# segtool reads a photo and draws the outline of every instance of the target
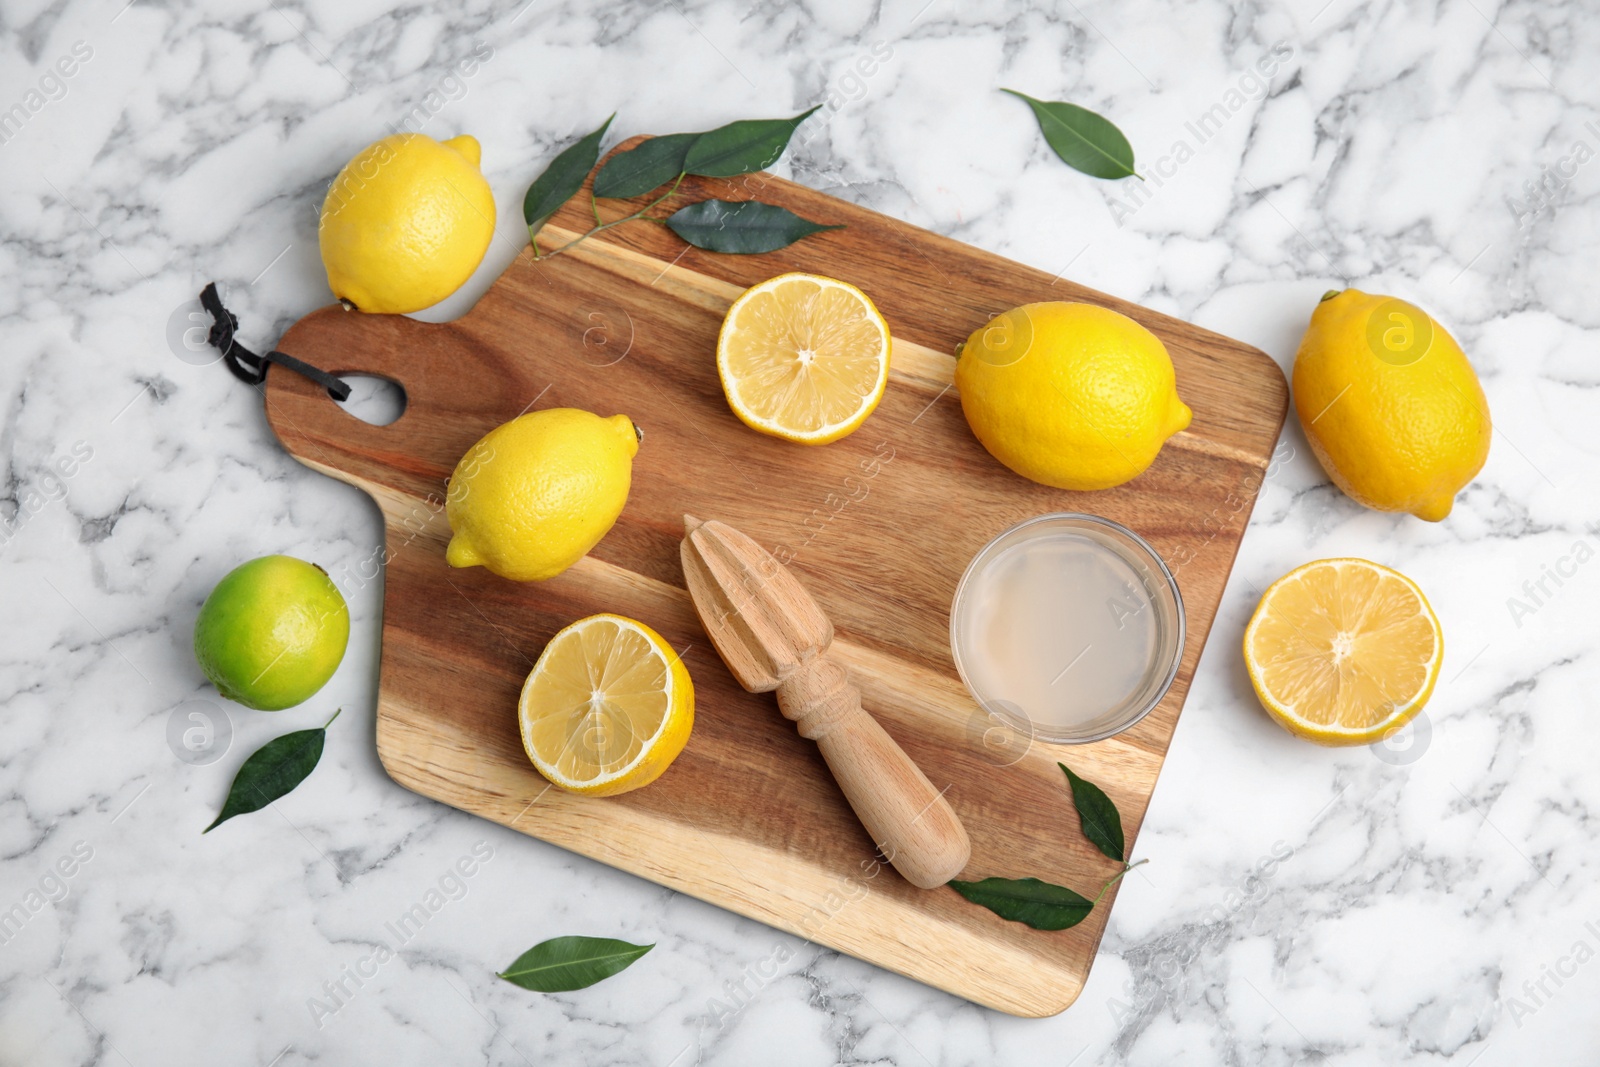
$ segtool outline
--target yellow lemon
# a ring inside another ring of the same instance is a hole
[[[519,700],[518,715],[524,749],[539,772],[559,788],[591,796],[615,796],[649,784],[661,775],[685,747],[693,726],[694,696],[691,679],[681,659],[659,634],[640,622],[615,614],[599,614],[577,621],[554,635],[528,676]]]
[[[475,443],[459,462],[449,481],[446,512],[453,534],[447,550],[447,562],[454,567],[484,566],[499,576],[520,581],[551,579],[588,553],[614,525],[626,501],[631,483],[631,463],[643,435],[624,414],[606,418],[579,409],[561,408],[528,413],[499,426]]]
[[[719,335],[717,357],[719,374],[727,400],[734,413],[752,429],[799,443],[818,445],[838,440],[857,429],[879,404],[886,386],[891,343],[888,326],[868,297],[853,285],[821,276],[790,272],[748,289],[730,307]]]
[[[494,231],[495,206],[490,187],[479,169],[480,146],[474,138],[463,135],[441,143],[422,134],[406,133],[383,138],[362,150],[339,172],[324,201],[319,226],[320,253],[335,295],[363,312],[408,313],[432,306],[459,289],[481,263]]]
[[[1349,289],[1327,294],[1314,311],[1296,357],[1292,379],[1295,408],[1314,454],[1335,484],[1356,501],[1375,510],[1406,512],[1432,522],[1449,515],[1456,495],[1484,467],[1492,430],[1486,398],[1470,363],[1455,340],[1425,312],[1398,299]]]
[[[1058,301],[1029,304],[1002,314],[972,334],[962,347],[954,376],[964,413],[976,437],[997,460],[1024,477],[1053,487],[1077,490],[1105,489],[1127,482],[1148,468],[1167,439],[1189,426],[1193,413],[1177,394],[1173,364],[1162,342],[1147,329],[1120,313],[1090,304]]]
[[[1242,647],[1250,678],[1262,705],[1283,727],[1298,736],[1325,745],[1371,744],[1403,725],[1425,706],[1435,687],[1444,651],[1439,623],[1422,591],[1402,573],[1363,559],[1317,560],[1294,570],[1268,588],[1247,627]]]

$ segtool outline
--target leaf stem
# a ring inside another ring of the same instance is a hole
[[[1100,892],[1092,903],[1097,906],[1108,890],[1134,868],[1148,862],[1148,858],[1131,864],[1125,864],[1123,870],[1107,881]]]
[[[330,718],[324,725],[322,729],[326,730],[331,724],[342,712],[342,706],[337,709]]]
[[[662,202],[674,194],[686,175],[686,171],[680,173],[666,192],[648,204],[637,213],[635,217],[644,217],[644,213]]]
[[[663,219],[647,216],[646,213],[674,194],[686,174],[681,172],[666,192],[632,214],[607,222],[600,222],[597,203],[591,193],[591,200],[594,205],[597,225],[573,240],[549,252],[543,259],[551,258],[574,247],[589,238],[603,231],[630,221],[638,220],[665,223]],[[539,258],[535,243],[535,257]]]

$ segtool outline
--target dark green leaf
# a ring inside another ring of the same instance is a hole
[[[653,137],[632,149],[612,156],[600,170],[595,179],[594,192],[598,198],[629,198],[641,195],[672,181],[684,172],[685,158],[690,148],[701,135],[696,133],[683,133]]]
[[[701,134],[689,149],[682,168],[690,174],[714,177],[728,177],[762,170],[777,160],[786,148],[796,127],[818,108],[813,108],[790,119],[737,121]]]
[[[1063,763],[1058,763],[1069,781],[1074,803],[1080,818],[1081,827],[1086,838],[1108,857],[1121,862],[1125,860],[1125,841],[1118,810],[1113,802],[1099,787],[1075,774]]]
[[[804,219],[783,208],[756,201],[734,202],[710,199],[681,208],[666,219],[666,224],[685,241],[698,248],[716,252],[745,254],[770,252],[787,246],[808,235],[845,227],[838,225],[824,225]]]
[[[539,230],[582,186],[584,180],[599,158],[600,142],[615,115],[613,114],[601,126],[562,151],[530,186],[524,199],[524,216],[531,236],[536,237]]]
[[[525,952],[499,977],[534,992],[558,992],[582,989],[622,971],[651,949],[653,945],[635,945],[619,940],[578,936],[563,936],[541,942]]]
[[[987,908],[1003,918],[1043,930],[1061,930],[1077,925],[1091,912],[1094,903],[1072,890],[1031,878],[1021,879],[988,878],[975,882],[950,881],[948,885],[969,901]]]
[[[1040,101],[1010,89],[1001,90],[1026,101],[1033,110],[1047,143],[1064,162],[1082,172],[1098,178],[1113,179],[1135,176],[1133,151],[1127,139],[1114,124],[1093,112],[1070,103]]]
[[[222,811],[202,833],[208,833],[218,825],[236,816],[257,811],[290,792],[308,776],[318,763],[324,747],[326,729],[340,714],[338,709],[323,727],[292,732],[269,741],[244,761],[236,775]]]

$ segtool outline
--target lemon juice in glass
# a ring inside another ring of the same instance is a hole
[[[1176,580],[1154,550],[1138,535],[1111,520],[1085,514],[1063,513],[1035,517],[1003,531],[975,556],[958,584],[951,611],[951,644],[957,670],[982,709],[1030,737],[1055,744],[1097,741],[1129,728],[1157,705],[1175,677],[1185,641],[1184,612]]]

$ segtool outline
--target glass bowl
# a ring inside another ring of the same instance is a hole
[[[1028,737],[1052,743],[1086,743],[1110,737],[1136,724],[1160,702],[1176,675],[1185,642],[1185,619],[1180,591],[1171,572],[1151,546],[1131,530],[1109,519],[1080,513],[1054,513],[1028,519],[1003,531],[975,555],[958,583],[949,617],[952,655],[960,677],[983,710]]]

